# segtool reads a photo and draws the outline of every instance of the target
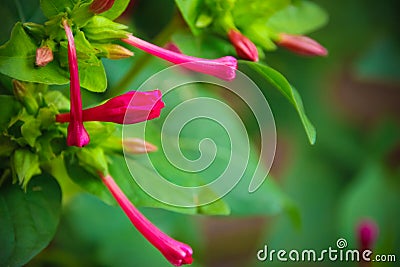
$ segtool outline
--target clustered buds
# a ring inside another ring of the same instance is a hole
[[[90,9],[93,13],[98,14],[105,12],[111,8],[114,4],[115,0],[94,0],[90,6]]]
[[[252,41],[245,36],[239,31],[234,29],[230,29],[228,33],[228,37],[230,41],[233,45],[234,46],[238,56],[241,58],[248,60],[254,61],[258,61],[259,60],[257,47],[256,46]]]
[[[163,254],[165,258],[175,266],[180,266],[184,264],[191,264],[193,260],[192,256],[193,252],[192,248],[188,245],[172,238],[159,229],[153,224],[133,205],[114,181],[113,177],[99,173],[100,176],[104,184],[109,190],[120,206],[132,223],[143,236],[155,247]]]
[[[326,56],[328,53],[327,49],[320,44],[316,41],[306,36],[286,34],[287,33],[281,33],[278,38],[277,44],[290,50],[291,51],[301,55],[310,56]]]

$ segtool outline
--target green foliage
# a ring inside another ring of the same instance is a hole
[[[5,184],[0,189],[0,222],[1,226],[0,231],[0,264],[3,266],[20,266],[25,264],[40,251],[47,246],[54,236],[59,220],[61,208],[61,194],[59,186],[55,180],[49,174],[43,174],[33,177],[25,193],[18,185]]]

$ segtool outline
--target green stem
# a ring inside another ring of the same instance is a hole
[[[119,95],[127,90],[129,85],[145,66],[149,63],[152,58],[152,55],[146,53],[140,57],[136,63],[131,66],[131,67],[121,80],[117,84],[112,90],[108,90],[106,94],[107,98],[110,98]],[[178,29],[179,29],[182,24],[182,20],[179,15],[175,15],[169,24],[165,27],[163,31],[154,38],[154,43],[158,45],[162,45],[169,41],[172,34]]]

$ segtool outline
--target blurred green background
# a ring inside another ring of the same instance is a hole
[[[369,0],[338,1],[322,0],[318,2],[329,14],[330,20],[328,25],[311,36],[329,49],[329,56],[325,58],[311,58],[299,57],[282,49],[265,55],[267,63],[283,73],[296,87],[302,96],[307,113],[317,129],[317,143],[313,146],[309,145],[296,113],[289,103],[269,85],[263,85],[275,118],[278,141],[276,158],[271,172],[273,177],[298,207],[301,218],[301,225],[295,226],[285,213],[267,217],[208,217],[183,215],[156,209],[141,209],[157,226],[176,238],[191,244],[194,249],[194,266],[356,266],[360,263],[329,262],[315,263],[301,263],[257,262],[256,254],[265,244],[272,249],[314,249],[318,251],[336,246],[336,239],[345,238],[352,249],[358,247],[356,225],[365,218],[373,219],[379,227],[379,234],[373,253],[384,254],[396,254],[399,263],[400,257],[400,90],[400,31],[398,15],[399,6],[398,1],[389,0],[380,2]],[[110,207],[89,194],[79,194],[65,201],[62,220],[56,237],[49,247],[31,261],[27,266],[169,266],[168,262],[132,227],[128,219],[118,207]],[[137,0],[121,21],[130,24],[141,35],[162,45],[173,32],[184,27],[183,22],[169,22],[179,16],[172,0]],[[140,65],[140,70],[134,70],[135,78],[124,82],[125,88],[136,88],[147,78],[161,68],[160,64],[148,64],[156,60],[135,52],[135,59],[115,62],[106,61],[110,86],[118,86],[123,73],[133,64]],[[394,263],[375,263],[371,266],[399,266]],[[163,30],[167,24],[172,25],[166,38]],[[2,36],[1,44],[8,38],[7,34]]]

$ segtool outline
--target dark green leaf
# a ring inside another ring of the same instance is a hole
[[[17,115],[21,107],[20,103],[12,96],[6,95],[0,95],[0,104],[2,108],[0,119],[0,131],[7,129],[12,118]]]
[[[17,23],[14,27],[9,41],[0,47],[0,73],[2,73],[13,78],[24,81],[35,82],[47,84],[64,84],[68,83],[68,74],[59,67],[57,62],[53,61],[44,67],[38,68],[35,67],[35,61],[37,45],[35,44],[34,40],[30,38],[26,32],[25,32],[21,23]]]
[[[299,94],[295,88],[291,86],[284,76],[277,71],[270,67],[262,64],[246,61],[240,61],[239,64],[240,68],[248,67],[255,71],[259,75],[269,82],[281,92],[290,102],[295,108],[299,115],[302,122],[304,128],[306,132],[310,143],[314,145],[316,138],[316,131],[314,127],[306,115],[301,98]]]
[[[61,192],[58,184],[49,174],[42,174],[39,176],[35,176],[31,181],[27,189],[26,193],[16,184],[9,184],[3,185],[0,189],[0,248],[0,266],[21,266],[26,263],[48,245],[55,233],[59,220],[61,205]]]

